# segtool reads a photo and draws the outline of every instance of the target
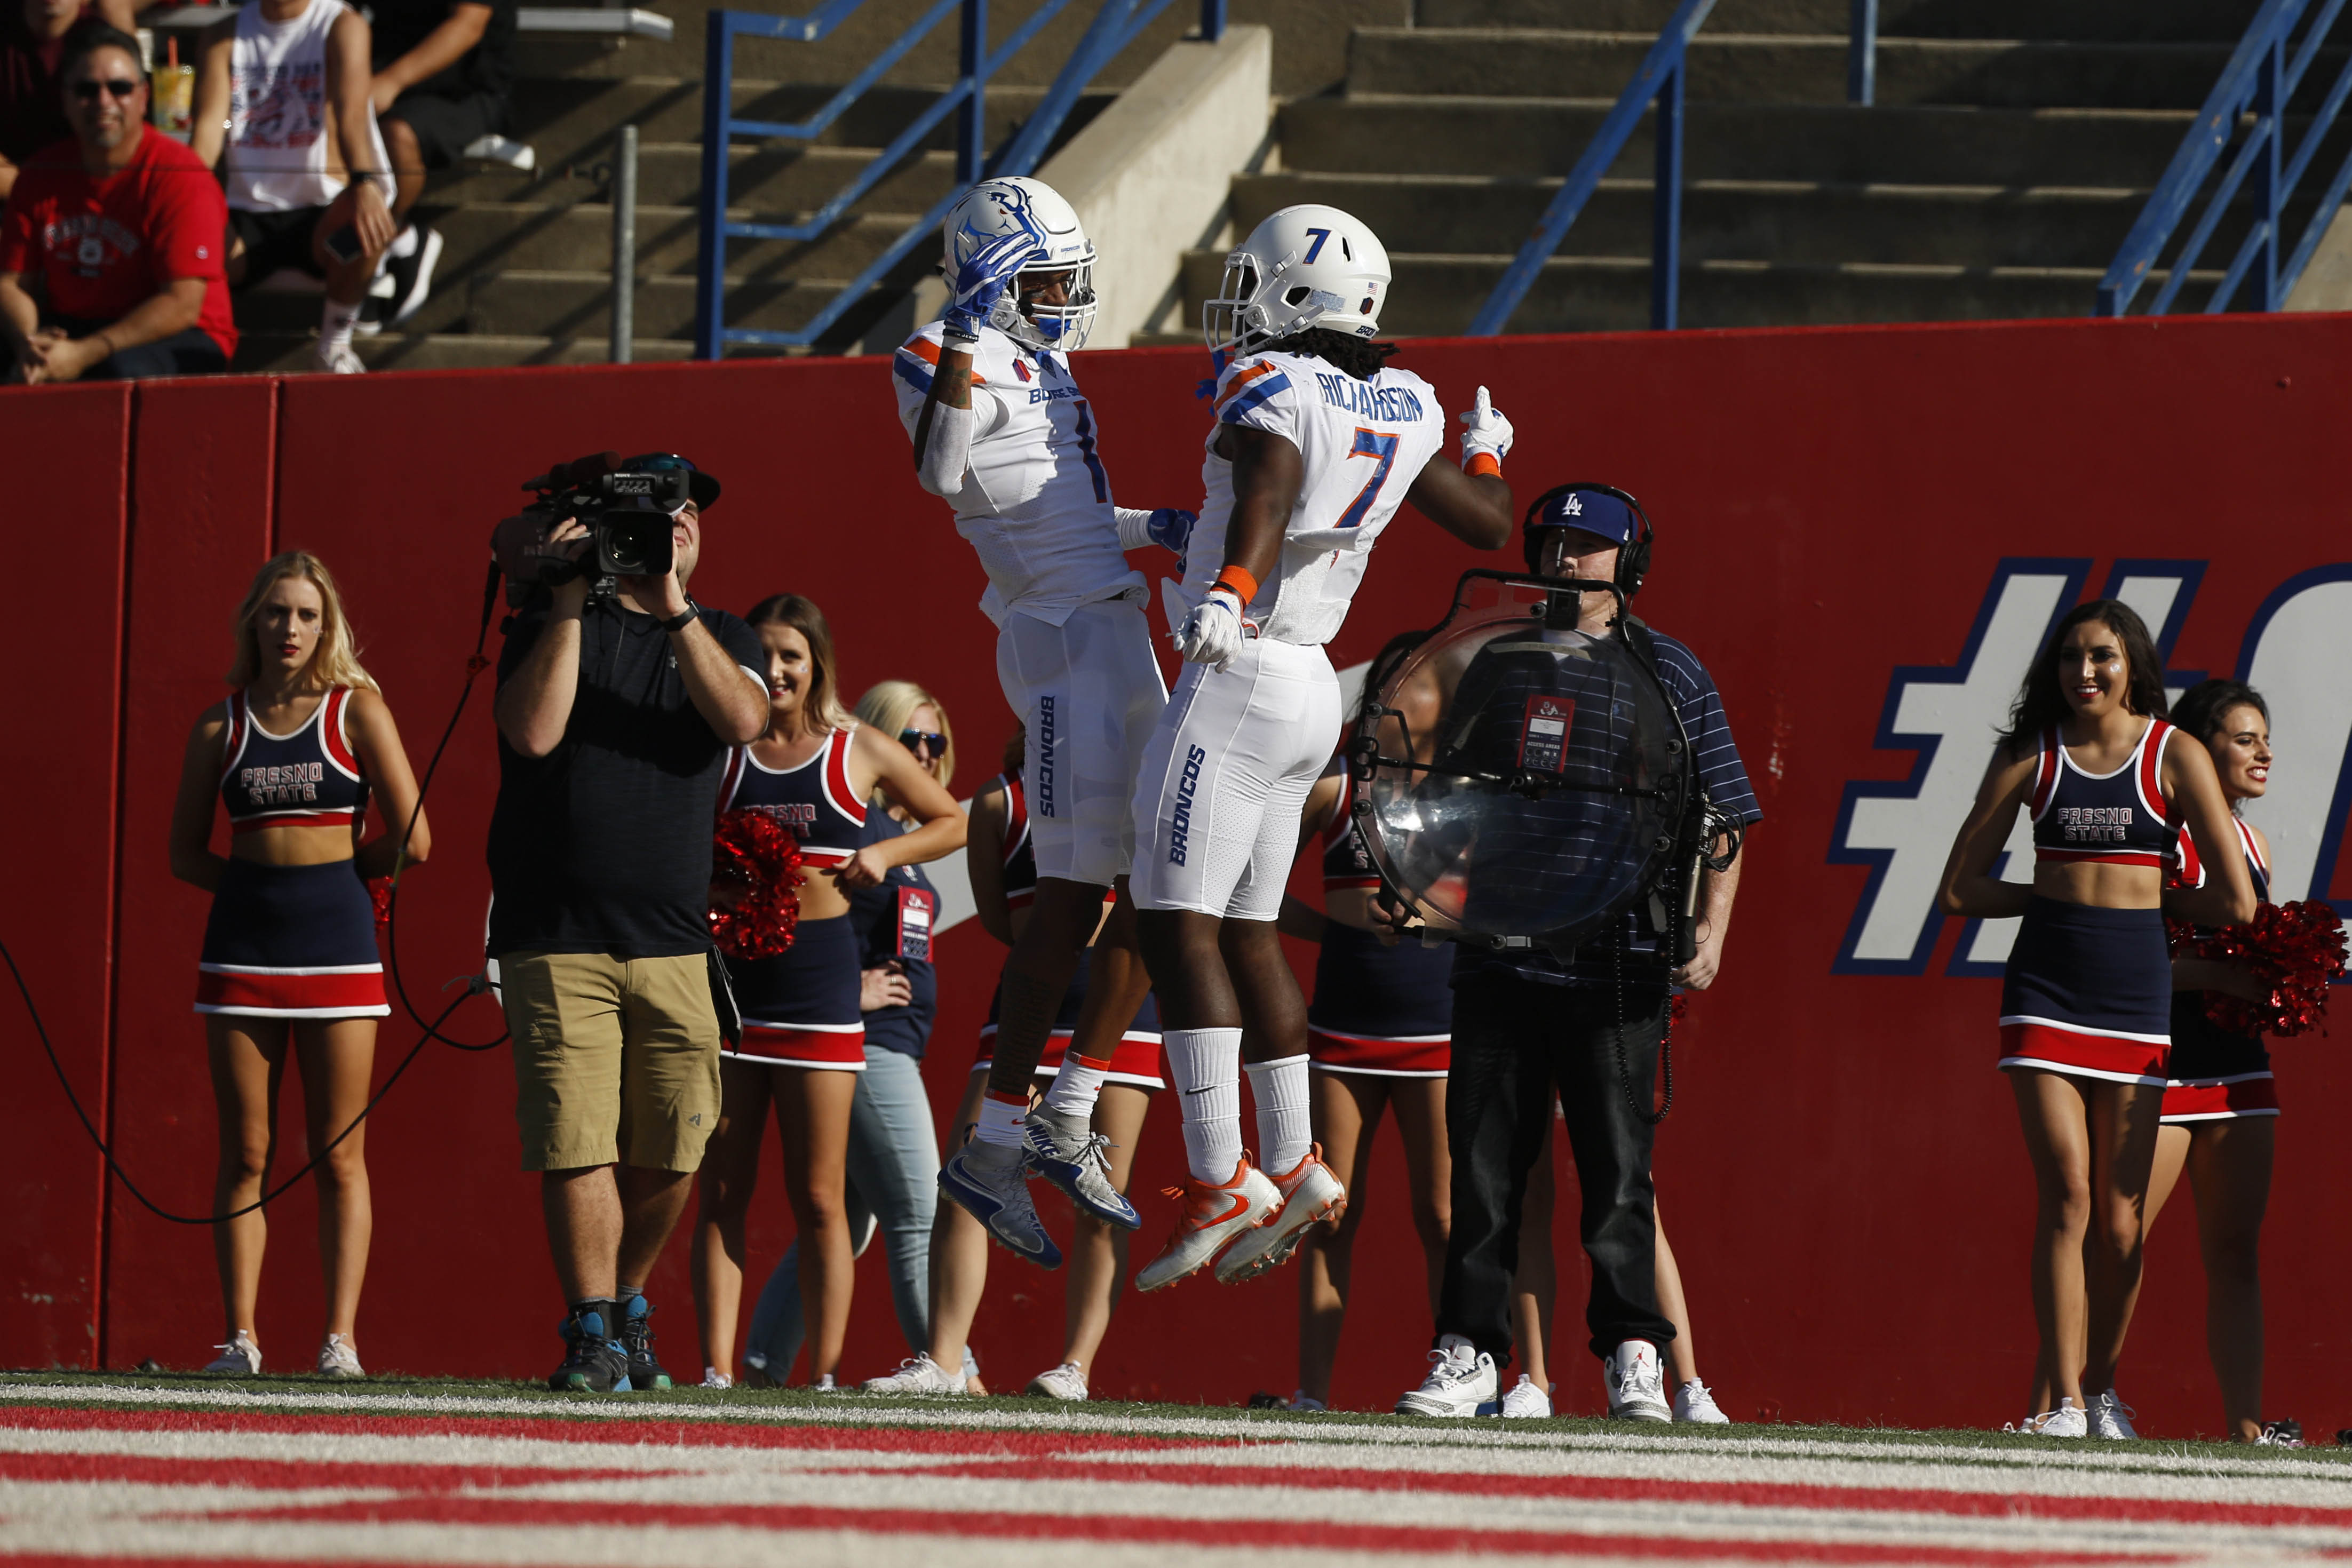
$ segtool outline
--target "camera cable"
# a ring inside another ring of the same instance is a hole
[[[141,1206],[161,1219],[178,1225],[214,1226],[259,1211],[311,1175],[372,1113],[430,1042],[436,1040],[463,1051],[480,1052],[495,1049],[510,1038],[505,1030],[488,1043],[466,1042],[440,1033],[440,1027],[467,998],[488,989],[478,977],[428,1022],[411,1003],[399,977],[396,937],[399,876],[396,868],[387,902],[385,942],[390,971],[403,1007],[424,1031],[358,1114],[299,1170],[247,1205],[227,1213],[198,1217],[175,1214],[149,1198],[121,1165],[78,1096],[62,1065],[19,966],[4,941],[0,941],[0,960],[5,962],[54,1073],[81,1126],[112,1174]],[[474,682],[489,662],[482,653],[499,591],[499,574],[495,563],[490,570],[475,650],[468,659],[466,685],[419,782],[416,803],[401,835],[402,855],[421,815],[424,800],[469,699]]]

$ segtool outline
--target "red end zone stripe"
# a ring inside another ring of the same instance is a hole
[[[250,1490],[388,1489],[410,1494],[480,1490],[583,1481],[635,1481],[652,1476],[688,1472],[635,1469],[383,1463],[336,1459],[194,1458],[88,1452],[0,1452],[0,1479],[45,1483],[103,1482]]]
[[[1528,1530],[1482,1530],[1438,1526],[1360,1524],[1257,1518],[1199,1520],[1115,1514],[1072,1516],[1021,1512],[922,1511],[791,1505],[770,1507],[488,1499],[454,1496],[378,1504],[362,1502],[206,1514],[209,1521],[432,1523],[521,1527],[599,1525],[682,1530],[732,1527],[760,1530],[1142,1542],[1228,1549],[1245,1539],[1250,1547],[1359,1552],[1501,1553],[1856,1563],[1991,1564],[2143,1562],[2164,1553],[2139,1551],[2090,1553],[1942,1548],[1922,1544],[1822,1542],[1818,1541],[1682,1538]]]

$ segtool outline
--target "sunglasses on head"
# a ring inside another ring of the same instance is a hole
[[[923,755],[927,749],[929,756],[936,757],[943,755],[947,741],[946,736],[940,733],[907,728],[900,731],[898,737],[902,745],[918,755]]]
[[[101,88],[117,99],[126,99],[135,92],[139,84],[131,78],[106,78],[99,80],[81,80],[72,84],[72,92],[77,99],[85,102],[93,102],[99,98]]]

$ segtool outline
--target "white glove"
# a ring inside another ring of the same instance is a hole
[[[1181,657],[1186,663],[1206,664],[1222,673],[1242,651],[1244,639],[1240,600],[1232,591],[1222,586],[1213,589],[1207,599],[1191,612],[1176,636]]]
[[[1491,455],[1498,464],[1507,455],[1514,441],[1514,430],[1507,417],[1491,406],[1487,388],[1479,386],[1473,408],[1458,416],[1459,422],[1465,427],[1461,440],[1462,465],[1466,468],[1476,455]]]

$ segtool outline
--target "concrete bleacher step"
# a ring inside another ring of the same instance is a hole
[[[2042,38],[2119,42],[2213,41],[2236,39],[2260,7],[2260,0],[1880,0],[1879,31],[1887,37]],[[1417,0],[1416,21],[1427,27],[1549,27],[1639,33],[1654,38],[1670,20],[1679,0]],[[1851,23],[1851,0],[1718,0],[1701,34],[1789,34],[1845,37]]]
[[[2101,42],[1885,37],[1876,53],[1876,102],[1886,105],[1948,104],[2018,108],[2063,106],[2197,109],[2233,52],[2231,42]],[[1349,93],[1614,98],[1654,44],[1654,35],[1528,28],[1356,28],[1351,42]],[[1845,100],[1850,45],[1844,36],[1721,35],[1709,29],[1693,41],[1687,57],[1686,97],[1713,102],[1841,104]],[[2346,57],[2341,49],[2322,49],[2316,68],[2330,79]]]
[[[732,204],[764,214],[815,210],[860,175],[873,154],[870,149],[825,147],[798,149],[740,146],[730,150],[729,190]],[[473,204],[561,204],[604,200],[608,180],[600,158],[583,158],[565,165],[528,174],[501,170],[463,171],[433,184],[431,201],[444,208]],[[914,155],[883,177],[852,211],[883,210],[913,214],[926,211],[954,184],[954,155],[944,150]],[[698,143],[640,141],[637,200],[644,204],[693,206],[699,197],[702,159]]]

